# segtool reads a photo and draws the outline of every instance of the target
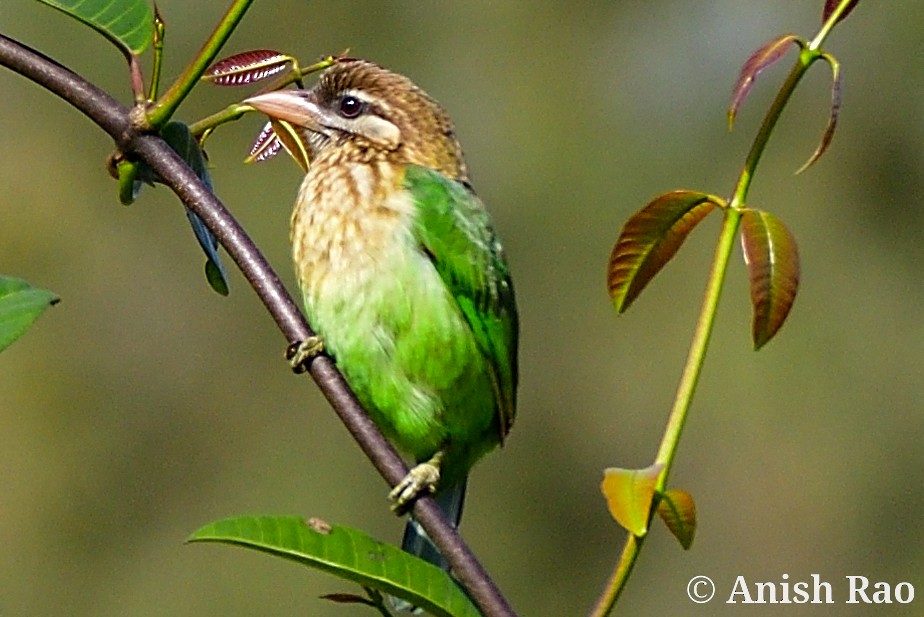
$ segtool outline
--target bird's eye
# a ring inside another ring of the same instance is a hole
[[[347,95],[342,97],[339,104],[339,112],[342,117],[349,119],[358,117],[364,111],[364,104],[362,100],[352,95]]]

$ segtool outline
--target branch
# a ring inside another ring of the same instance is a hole
[[[156,135],[139,133],[131,124],[129,109],[95,86],[57,62],[11,39],[0,35],[0,63],[62,98],[87,116],[111,136],[119,149],[148,163],[188,208],[201,218],[235,262],[289,342],[302,341],[313,334],[305,319],[263,256],[234,218],[166,143]],[[407,467],[365,412],[330,358],[322,355],[312,359],[308,370],[348,430],[375,467],[392,487],[407,474]],[[483,613],[489,617],[515,617],[515,614],[476,558],[430,497],[423,497],[414,504],[413,513],[449,562],[455,575],[466,588]]]

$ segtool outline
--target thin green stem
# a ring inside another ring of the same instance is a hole
[[[278,79],[264,89],[268,91],[280,89],[294,83],[300,88],[304,87],[301,81],[304,77],[312,73],[328,68],[336,62],[336,56],[330,55],[302,69],[296,61],[293,67],[292,71]]]
[[[367,587],[363,587],[369,597],[369,605],[375,608],[382,617],[394,617],[386,605],[386,601],[383,595],[377,590]]]
[[[816,50],[820,49],[830,32],[842,17],[846,10],[853,0],[842,0],[825,22],[822,27],[808,46],[810,50]]]
[[[240,119],[246,113],[253,109],[245,105],[235,103],[213,114],[194,123],[190,127],[193,134],[197,137],[210,134],[214,129],[223,124]],[[304,76],[327,68],[335,62],[335,58],[330,55],[303,69],[296,67],[290,72],[264,89],[268,91],[279,89],[300,81]]]
[[[246,112],[253,110],[250,107],[237,103],[229,106],[224,109],[198,121],[190,125],[190,129],[193,135],[197,137],[210,132],[219,126],[226,123],[240,119]]]
[[[753,142],[737,184],[730,206],[734,209],[738,209],[744,206],[746,199],[757,165],[778,122],[784,109],[796,87],[808,68],[819,56],[818,52],[804,48],[766,114],[762,124]]]
[[[151,80],[149,86],[148,101],[153,101],[158,97],[160,81],[162,70],[165,30],[166,30],[165,23],[155,6],[154,34],[153,43],[153,60],[151,76]]]
[[[674,402],[655,462],[664,466],[658,478],[655,490],[658,494],[664,491],[696,385],[701,372],[713,327],[729,261],[740,221],[741,213],[738,209],[727,208],[716,249],[699,319],[694,332],[685,367],[680,380]],[[622,591],[639,556],[644,539],[629,533],[622,553],[600,598],[591,613],[591,617],[604,617],[609,614]]]
[[[674,401],[654,463],[663,465],[656,486],[655,506],[659,494],[665,490],[680,438],[705,359],[727,270],[748,192],[759,161],[786,105],[799,82],[811,64],[821,57],[820,47],[851,0],[842,0],[810,44],[803,47],[795,64],[767,112],[750,149],[739,177],[733,197],[726,210],[707,284],[701,309]],[[610,613],[627,581],[639,556],[644,539],[630,533],[617,563],[597,603],[591,613],[591,617],[604,617]]]
[[[160,127],[172,117],[179,106],[199,80],[203,73],[213,61],[249,8],[254,0],[233,0],[230,7],[200,51],[160,100],[152,107],[147,115],[148,121],[152,127]]]
[[[747,194],[759,161],[788,101],[800,81],[812,63],[822,57],[820,49],[832,29],[852,0],[842,0],[838,6],[831,14],[811,42],[803,47],[798,58],[768,111],[748,154],[744,167],[740,175],[730,207],[737,209],[743,207],[746,203]]]
[[[740,221],[741,212],[734,208],[726,208],[723,225],[720,232],[700,314],[674,401],[654,464],[664,465],[655,488],[656,494],[664,491],[695,389],[701,372],[713,327],[729,261]],[[645,538],[629,533],[623,551],[597,603],[591,613],[591,617],[604,617],[609,614],[623,589],[639,556]],[[654,506],[649,517],[654,514]]]
[[[644,537],[638,537],[629,532],[621,556],[597,603],[592,610],[589,617],[606,617],[618,599],[632,571],[644,541]]]
[[[662,492],[665,488],[690,405],[703,365],[714,323],[728,265],[736,237],[741,215],[739,211],[733,208],[727,208],[717,244],[700,314],[694,333],[683,372],[675,395],[675,399],[656,458],[654,463],[664,465],[656,486],[656,492]]]

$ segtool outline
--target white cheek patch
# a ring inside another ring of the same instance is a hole
[[[356,120],[351,128],[352,131],[365,137],[371,141],[381,145],[389,150],[393,150],[397,149],[401,142],[401,136],[399,128],[394,124],[376,115],[370,114],[362,116]]]

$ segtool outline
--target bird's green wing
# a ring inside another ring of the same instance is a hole
[[[455,298],[473,333],[479,347],[492,368],[498,405],[500,435],[502,442],[514,421],[516,397],[518,321],[513,288],[506,260],[486,209],[470,188],[431,169],[412,165],[406,171],[405,186],[413,197],[417,208],[414,231],[417,240],[431,259],[440,276]]]

